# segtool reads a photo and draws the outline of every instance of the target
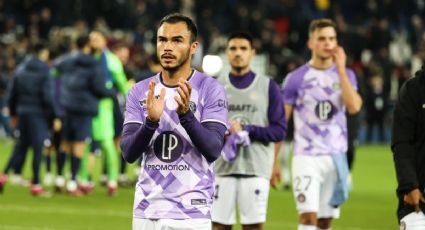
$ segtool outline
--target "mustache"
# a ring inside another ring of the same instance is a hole
[[[171,54],[167,53],[162,55],[161,54],[161,58],[167,58],[172,57],[170,58],[175,58],[177,57]]]

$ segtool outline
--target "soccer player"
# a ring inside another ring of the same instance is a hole
[[[391,148],[394,154],[394,159],[398,185],[397,189],[398,205],[397,215],[400,222],[400,229],[408,229],[417,230],[424,229],[425,223],[425,200],[424,196],[425,180],[425,135],[424,128],[425,116],[424,112],[425,104],[425,70],[423,65],[422,69],[416,72],[414,77],[406,81],[399,91],[398,100],[395,107],[392,134],[392,139]]]
[[[230,75],[218,78],[224,85],[228,99],[229,122],[231,126],[229,130],[230,134],[226,141],[226,145],[231,145],[234,138],[248,136],[250,144],[245,142],[246,146],[238,145],[235,150],[236,158],[231,161],[220,158],[215,162],[216,178],[215,192],[212,215],[213,230],[231,229],[232,225],[236,223],[236,206],[239,206],[240,216],[240,221],[244,229],[261,229],[266,219],[267,206],[270,182],[276,187],[275,180],[270,180],[272,176],[272,169],[278,170],[275,157],[273,143],[284,139],[286,127],[283,105],[278,84],[274,81],[267,77],[253,72],[250,67],[250,63],[256,52],[253,46],[253,39],[247,32],[239,32],[229,35],[226,52],[231,68]],[[227,151],[224,154],[235,154]]]
[[[81,159],[84,153],[86,147],[86,143],[90,140],[90,135],[92,119],[98,112],[99,99],[113,95],[114,91],[106,88],[100,63],[91,56],[91,49],[88,36],[82,35],[77,40],[78,51],[69,54],[58,60],[54,68],[55,75],[61,77],[60,102],[65,111],[64,125],[63,129],[64,137],[60,147],[62,152],[72,153],[71,160],[71,179],[67,183],[67,190],[70,195],[75,196],[80,196],[81,192],[78,188],[76,180],[77,173],[80,167]],[[65,155],[61,153],[58,156],[58,176],[56,179],[56,186],[59,187],[64,184],[64,179],[62,175],[65,159]]]
[[[54,115],[56,122],[61,122],[56,119],[59,115],[58,109],[53,105],[53,87],[49,72],[49,68],[47,62],[49,58],[49,51],[47,45],[41,43],[34,45],[32,54],[28,55],[24,61],[18,66],[14,79],[13,77],[9,100],[9,106],[12,117],[18,116],[18,129],[20,134],[15,148],[18,153],[25,154],[30,146],[33,150],[33,156],[32,169],[33,176],[31,186],[31,193],[36,196],[43,194],[44,191],[41,185],[39,174],[44,142],[48,136],[48,117]]]
[[[104,153],[107,166],[108,180],[107,184],[108,188],[108,195],[114,195],[117,191],[118,181],[118,162],[119,156],[115,145],[114,144],[114,137],[115,133],[119,134],[121,129],[122,129],[120,125],[115,125],[114,110],[118,105],[115,94],[113,98],[102,98],[99,103],[99,112],[96,117],[94,117],[92,125],[92,134],[93,140],[99,142],[103,155]],[[125,96],[128,92],[127,82],[122,63],[117,56],[110,51],[107,47],[107,41],[105,35],[99,31],[94,31],[90,33],[90,44],[93,49],[95,58],[100,61],[104,80],[104,85],[108,88],[119,92]],[[117,117],[122,116],[119,111],[116,113]],[[118,122],[122,123],[122,119]],[[87,170],[85,167],[83,170]]]
[[[342,47],[338,46],[335,22],[328,19],[319,19],[312,21],[309,27],[309,34],[308,47],[311,51],[311,58],[309,62],[289,73],[285,80],[283,88],[283,94],[287,119],[294,113],[294,156],[292,162],[293,191],[299,216],[298,230],[330,229],[332,218],[339,218],[339,207],[348,197],[348,189],[346,185],[346,180],[348,176],[348,169],[346,157],[347,145],[347,128],[345,110],[352,114],[357,113],[361,108],[362,100],[356,90],[357,84],[354,73],[346,67],[346,55]]]
[[[157,34],[157,54],[162,68],[161,72],[136,84],[131,89],[127,99],[122,141],[123,156],[130,164],[142,157],[142,169],[136,187],[133,217],[133,229],[175,229],[198,230],[211,229],[210,211],[213,199],[214,181],[213,163],[220,154],[223,144],[227,118],[227,101],[224,89],[215,79],[191,68],[191,60],[198,47],[197,36],[197,27],[191,19],[181,14],[171,14],[164,17],[160,22]]]

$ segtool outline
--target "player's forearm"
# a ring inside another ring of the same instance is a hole
[[[123,130],[122,137],[121,146],[123,157],[127,162],[132,163],[142,156],[143,153],[147,151],[150,142],[155,131],[158,127],[159,123],[146,120],[146,124],[142,125],[135,123],[129,123],[124,125]]]
[[[284,122],[282,123],[270,124],[270,125],[266,127],[262,127],[251,125],[246,125],[242,128],[245,130],[249,133],[249,136],[252,141],[269,142],[276,142],[281,141],[284,139],[285,135],[285,128],[286,126]]]
[[[346,107],[348,112],[351,114],[355,114],[359,112],[361,108],[362,104],[362,100],[360,96],[356,90],[353,87],[347,75],[346,70],[345,68],[340,68],[339,67],[338,72],[340,78],[340,82],[343,102]]]
[[[180,117],[180,121],[182,125],[187,132],[191,140],[195,146],[201,153],[205,157],[208,162],[212,162],[216,160],[220,156],[221,152],[224,142],[224,134],[226,130],[225,126],[219,123],[215,122],[206,122],[202,124],[195,118],[192,112],[189,112],[184,115]]]

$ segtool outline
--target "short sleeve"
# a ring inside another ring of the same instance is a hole
[[[283,83],[282,89],[281,93],[283,97],[284,104],[289,104],[294,105],[298,95],[298,90],[301,83],[301,81],[297,81],[297,80],[301,80],[301,76],[300,79],[297,79],[294,74],[290,73],[286,76],[286,77]]]
[[[201,122],[217,122],[222,124],[227,127],[227,123],[228,115],[227,107],[228,103],[224,88],[221,84],[220,85],[216,79],[212,79],[211,84],[203,87],[204,93],[203,91],[204,99],[204,107],[201,113]]]
[[[347,69],[347,75],[353,87],[357,92],[358,90],[358,85],[356,76],[353,70],[349,69]]]
[[[141,97],[141,95],[138,88],[136,86],[138,85],[134,85],[131,89],[126,100],[126,106],[124,116],[124,125],[130,123],[134,123],[143,124],[144,122],[144,115],[143,115],[145,106],[144,108],[143,104],[144,102],[139,100]]]

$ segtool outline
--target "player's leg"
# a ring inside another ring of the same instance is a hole
[[[90,193],[93,189],[93,187],[91,183],[91,176],[90,176],[92,172],[90,168],[90,161],[91,149],[94,141],[91,141],[90,144],[86,144],[85,150],[82,158],[80,168],[78,173],[79,181],[80,182],[79,187],[82,192],[86,194]]]
[[[280,167],[282,179],[283,187],[284,190],[289,190],[291,181],[290,180],[291,175],[290,174],[290,167],[289,163],[290,157],[290,153],[292,150],[292,142],[290,141],[283,141],[283,144],[281,145],[280,152],[279,157],[280,155]]]
[[[248,177],[246,178],[240,178],[239,187],[238,186],[237,196],[239,207],[240,217],[240,221],[244,230],[259,230],[263,229],[263,225],[266,221],[267,207],[268,202],[269,192],[270,185],[269,180],[261,177]]]
[[[86,146],[90,139],[91,127],[91,117],[87,116],[83,116],[79,115],[80,116],[74,116],[72,122],[72,128],[74,135],[71,146],[72,155],[71,158],[71,180],[67,184],[67,190],[70,195],[75,195],[77,196],[82,194],[78,189],[77,184],[76,177],[80,167],[81,162],[81,158],[83,157]]]
[[[319,201],[321,178],[321,173],[318,167],[315,156],[311,156],[295,155],[292,160],[292,176],[293,192],[299,217],[299,221],[298,230],[310,230],[316,229],[317,221],[317,213],[319,209]]]
[[[40,169],[43,151],[44,143],[47,138],[48,134],[48,126],[47,119],[41,116],[30,116],[29,119],[30,125],[28,126],[31,146],[33,147],[33,152],[32,171],[33,175],[32,179],[31,192],[34,196],[41,195],[44,191],[41,185],[40,178]]]
[[[236,205],[237,187],[238,179],[234,177],[230,176],[216,176],[215,181],[215,190],[213,198],[214,198],[211,214],[211,218],[213,223],[213,230],[229,230],[233,227],[231,226],[236,223]]]
[[[321,170],[323,173],[323,180],[320,192],[320,204],[318,214],[318,220],[317,224],[318,228],[323,230],[330,229],[333,218],[339,218],[340,214],[340,210],[330,205],[329,202],[331,201],[333,193],[335,189],[336,184],[338,175],[336,168],[331,156],[323,156],[319,158]]]
[[[117,153],[115,149],[114,143],[112,138],[108,139],[106,139],[102,141],[101,140],[102,151],[105,155],[107,165],[108,173],[108,195],[112,195],[116,192],[117,188],[118,172],[118,158]]]

